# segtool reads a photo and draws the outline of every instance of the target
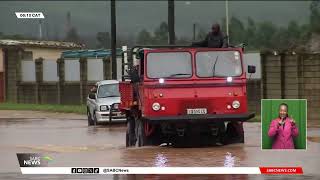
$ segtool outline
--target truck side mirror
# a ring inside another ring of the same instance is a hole
[[[96,99],[95,93],[89,93],[89,98],[92,99]]]
[[[248,65],[248,73],[255,73],[256,71],[256,66],[250,65]]]
[[[96,86],[92,86],[90,90],[90,93],[96,93],[97,91],[97,87]]]

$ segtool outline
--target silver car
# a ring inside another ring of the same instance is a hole
[[[102,122],[125,121],[126,121],[125,115],[121,114],[119,110],[120,98],[119,85],[119,81],[113,80],[104,80],[96,83],[95,87],[92,89],[87,98],[87,108],[88,124],[89,126],[96,125]]]

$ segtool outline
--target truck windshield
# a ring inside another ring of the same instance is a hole
[[[236,76],[240,76],[242,73],[240,54],[238,51],[210,51],[208,52],[197,52],[196,55],[196,72],[198,77],[223,77]]]
[[[192,76],[192,63],[191,54],[188,52],[167,52],[163,53],[149,53],[147,56],[147,76],[150,78],[188,78]]]
[[[97,97],[99,98],[116,97],[120,97],[119,89],[119,85],[117,84],[107,84],[103,85],[100,85],[98,91]]]

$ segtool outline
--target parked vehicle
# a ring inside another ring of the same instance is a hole
[[[97,82],[89,94],[87,98],[87,108],[88,124],[89,126],[96,125],[103,122],[123,121],[127,121],[124,115],[119,111],[120,98],[119,87],[119,81],[113,80],[102,80],[104,81]]]
[[[216,144],[217,142],[225,144],[235,137],[240,142],[244,142],[244,138],[242,126],[242,122],[254,117],[254,113],[249,113],[247,108],[246,75],[243,65],[242,55],[243,53],[243,48],[201,48],[172,46],[168,47],[136,47],[132,49],[132,55],[136,51],[137,64],[131,68],[129,72],[130,82],[125,81],[120,83],[121,102],[120,108],[126,115],[127,121],[126,146],[134,146],[157,145],[164,143],[171,143],[178,146],[185,144],[193,140],[201,144]],[[248,73],[255,73],[255,66],[248,66]]]

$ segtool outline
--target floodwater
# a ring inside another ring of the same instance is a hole
[[[221,146],[198,148],[175,148],[168,146],[157,147],[149,146],[140,148],[136,147],[130,148],[125,148],[125,135],[126,127],[122,124],[105,125],[94,127],[88,127],[84,116],[56,114],[50,113],[11,111],[0,111],[0,152],[1,156],[0,175],[0,179],[4,179],[8,180],[13,179],[224,179],[222,180],[231,179],[297,179],[301,178],[308,179],[320,179],[320,173],[319,169],[320,163],[320,128],[316,127],[308,127],[307,150],[287,151],[274,151],[268,150],[262,151],[260,142],[261,138],[260,123],[245,123],[245,144],[233,144],[225,146]],[[50,161],[49,166],[108,167],[122,166],[131,167],[143,166],[150,167],[171,167],[175,166],[186,167],[194,166],[201,167],[224,167],[287,166],[303,166],[304,175],[300,176],[224,175],[113,175],[22,175],[16,157],[16,153],[42,153],[53,158],[53,161]]]

